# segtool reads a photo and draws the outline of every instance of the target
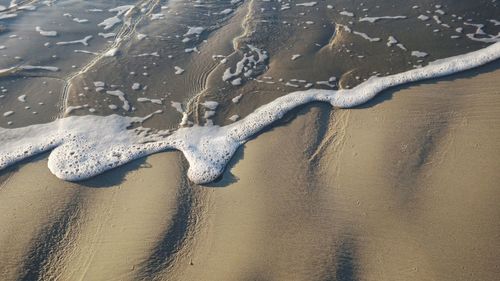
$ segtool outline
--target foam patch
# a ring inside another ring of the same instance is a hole
[[[436,61],[424,67],[384,77],[373,77],[352,89],[336,90],[321,90],[315,89],[293,92],[259,108],[245,118],[224,127],[214,126],[197,126],[181,128],[165,137],[165,132],[152,134],[143,128],[129,129],[132,124],[142,122],[153,115],[142,117],[126,117],[114,115],[104,117],[96,116],[74,116],[61,119],[45,124],[13,129],[0,129],[0,169],[37,154],[52,150],[48,163],[49,170],[59,178],[70,181],[76,181],[86,179],[136,159],[153,153],[175,149],[183,152],[189,163],[188,177],[195,183],[200,184],[208,183],[219,177],[239,146],[296,107],[315,101],[327,102],[337,108],[350,108],[364,103],[370,100],[383,90],[411,82],[448,75],[483,65],[500,58],[500,43],[496,43],[484,49]]]

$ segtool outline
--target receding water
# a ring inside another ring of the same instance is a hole
[[[108,115],[113,113],[131,116],[144,115],[160,109],[164,112],[147,122],[151,127],[175,129],[181,121],[183,110],[188,114],[189,124],[227,124],[252,112],[255,108],[289,92],[309,88],[349,88],[374,75],[388,75],[421,66],[436,59],[476,50],[498,40],[499,24],[496,18],[500,11],[496,1],[407,1],[403,3],[394,0],[374,1],[253,1],[17,1],[17,6],[2,0],[0,44],[0,63],[2,69],[14,68],[1,74],[0,126],[10,128],[50,121],[56,117],[72,115]],[[207,100],[220,102],[217,111],[200,105]],[[45,69],[22,69],[26,65],[56,67],[57,71]],[[116,95],[112,95],[116,90],[121,92],[129,107]],[[242,96],[238,104],[231,101],[237,96]]]

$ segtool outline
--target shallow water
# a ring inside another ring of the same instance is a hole
[[[290,125],[272,129],[236,152],[225,174],[208,188],[192,184],[186,176],[187,165],[180,155],[170,153],[144,158],[80,183],[63,182],[47,172],[46,154],[0,171],[0,279],[133,280],[470,280],[471,276],[490,281],[498,274],[497,256],[498,216],[496,167],[498,103],[492,84],[496,62],[475,82],[475,74],[462,75],[457,83],[445,81],[421,90],[411,87],[411,94],[391,102],[392,92],[355,111],[332,111],[325,105],[306,106],[285,116]],[[500,9],[496,0],[404,1],[397,0],[351,1],[217,0],[209,1],[17,1],[17,7],[3,0],[0,17],[0,67],[0,124],[3,129],[50,122],[64,116],[103,115],[143,116],[162,110],[144,122],[145,127],[176,130],[181,127],[227,125],[290,92],[308,89],[350,89],[373,75],[393,74],[427,65],[431,61],[485,48],[498,39]],[[118,142],[133,135],[89,130],[97,143]],[[98,159],[102,152],[83,140],[88,157]],[[196,148],[196,132],[206,132],[211,141],[210,127],[197,130],[187,148]],[[107,30],[103,22],[116,16],[120,21]],[[72,133],[72,122],[61,125],[63,133]],[[106,128],[104,118],[87,118]],[[86,43],[66,43],[90,37]],[[115,118],[122,126],[126,120]]]
[[[0,45],[5,46],[1,51],[0,64],[3,69],[28,65],[57,67],[58,71],[20,69],[2,74],[1,81],[0,113],[14,111],[10,116],[0,116],[0,126],[10,128],[45,122],[60,116],[97,114],[106,115],[113,113],[132,116],[145,115],[162,108],[164,113],[147,122],[149,127],[176,129],[183,115],[170,104],[180,103],[189,116],[190,124],[227,124],[238,117],[244,117],[258,107],[288,92],[308,88],[349,88],[376,74],[387,75],[424,65],[429,61],[471,51],[484,47],[489,43],[472,40],[467,35],[485,39],[495,36],[500,29],[495,18],[500,10],[496,1],[411,1],[404,4],[391,0],[362,2],[352,1],[249,1],[20,1],[9,9],[10,1],[5,1],[3,15],[17,15],[1,21]],[[122,91],[131,109],[124,108],[118,97],[105,93],[116,90]],[[236,72],[236,65],[246,56],[256,58],[261,51],[258,62],[244,61],[242,70]],[[218,101],[220,105],[215,111],[199,105],[208,100]],[[120,21],[108,29],[102,22],[116,16]],[[37,25],[44,31],[56,31],[57,36],[45,36],[36,30]],[[87,43],[59,44],[83,39],[92,36]],[[412,56],[413,51],[425,53],[425,57]],[[241,95],[240,103],[236,104],[230,100]],[[228,68],[232,74],[229,79],[223,79]],[[363,17],[393,17],[367,20]],[[482,30],[470,24],[484,24]],[[25,101],[18,100],[20,95],[25,95]],[[95,82],[103,82],[104,86],[96,86]]]

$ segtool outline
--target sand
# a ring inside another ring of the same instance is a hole
[[[494,280],[500,273],[497,261],[500,251],[497,241],[500,230],[499,183],[500,127],[499,62],[451,77],[402,87],[382,94],[365,106],[350,110],[331,110],[327,105],[315,104],[301,108],[241,148],[220,182],[205,187],[190,185],[185,176],[186,164],[180,153],[163,153],[139,160],[85,182],[69,183],[55,178],[46,168],[46,154],[28,163],[22,163],[0,174],[0,280],[350,280]]]
[[[410,280],[496,280],[500,274],[499,218],[500,152],[500,61],[477,69],[442,79],[404,86],[384,93],[366,105],[350,110],[333,110],[325,103],[303,106],[240,148],[221,180],[208,186],[193,185],[186,177],[187,163],[180,153],[168,152],[141,159],[83,182],[72,183],[59,180],[48,171],[46,154],[0,171],[0,280],[11,280]],[[174,0],[164,12],[167,20],[147,21],[149,15],[138,13],[131,17],[133,24],[115,29],[121,42],[117,55],[96,60],[94,55],[75,53],[73,48],[53,45],[60,41],[73,41],[93,33],[89,48],[78,45],[73,47],[99,53],[115,45],[96,33],[104,31],[96,24],[111,15],[107,13],[84,13],[90,24],[79,24],[61,15],[61,10],[78,15],[88,7],[107,9],[116,4],[103,1],[62,1],[56,9],[43,8],[18,15],[18,23],[6,25],[23,41],[10,37],[0,60],[7,67],[18,63],[16,55],[33,64],[42,63],[60,68],[60,72],[32,72],[2,80],[8,91],[0,104],[1,112],[16,111],[11,117],[2,119],[2,126],[18,127],[52,120],[64,112],[64,105],[89,105],[73,112],[77,115],[115,113],[140,117],[161,108],[166,112],[148,121],[146,125],[157,128],[177,128],[182,116],[170,104],[181,101],[195,123],[205,123],[200,103],[211,99],[221,103],[213,120],[216,124],[230,124],[228,117],[237,114],[243,118],[256,108],[296,89],[285,85],[294,78],[314,83],[336,76],[341,87],[353,86],[374,73],[397,73],[419,62],[409,54],[386,46],[385,37],[394,36],[410,50],[429,51],[423,62],[485,47],[483,43],[450,39],[453,29],[437,33],[416,18],[428,8],[407,10],[409,20],[402,25],[389,22],[348,24],[353,18],[339,15],[343,9],[360,15],[365,7],[373,11],[373,5],[382,5],[383,15],[399,15],[404,9],[393,0],[361,6],[355,1],[338,1],[334,9],[296,8],[281,13],[270,8],[276,1],[244,1],[229,19],[215,18],[211,12],[227,9],[230,1],[212,1],[208,7]],[[263,81],[246,81],[237,87],[221,80],[224,71],[241,59],[249,44],[262,47],[271,55],[267,67],[252,74]],[[448,15],[456,14],[482,22],[496,15],[491,3],[442,2]],[[122,106],[118,98],[96,92],[94,81],[104,81],[109,89],[123,89],[136,111],[110,110],[109,105]],[[355,30],[384,39],[379,45],[339,29],[335,36],[336,23],[352,25]],[[50,39],[35,33],[34,24],[59,33],[45,52],[32,52]],[[185,34],[190,26],[208,27],[200,36],[185,44],[174,34]],[[138,98],[162,99],[162,105],[136,102]],[[184,53],[190,47],[199,47],[200,53]],[[133,83],[141,83],[142,91],[131,90]],[[230,101],[241,94],[243,99],[235,105]],[[17,99],[22,94],[27,94],[26,104]],[[186,71],[176,76],[175,65]],[[139,55],[159,52],[160,57]],[[212,58],[221,54],[228,62]],[[313,19],[314,25],[303,25]],[[139,33],[147,38],[138,40]]]

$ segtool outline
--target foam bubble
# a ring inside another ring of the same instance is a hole
[[[262,106],[246,117],[227,126],[197,126],[181,128],[166,137],[164,132],[157,134],[148,134],[148,130],[141,127],[132,130],[128,129],[132,123],[142,122],[152,115],[143,118],[114,115],[104,117],[94,116],[74,116],[61,119],[45,124],[13,129],[0,129],[0,169],[39,153],[52,150],[49,157],[48,166],[51,172],[61,179],[73,181],[86,179],[133,160],[154,153],[174,149],[182,151],[189,163],[188,176],[193,182],[200,184],[211,182],[219,177],[239,146],[293,109],[301,105],[315,101],[328,102],[334,107],[345,108],[353,107],[367,102],[385,89],[403,84],[447,75],[477,67],[500,58],[500,43],[496,43],[486,48],[462,55],[435,61],[424,67],[384,77],[373,77],[352,89],[332,90],[312,89],[290,93]]]
[[[57,36],[57,32],[55,31],[49,31],[43,30],[40,26],[36,26],[35,29],[36,31],[40,33],[40,35],[49,37],[53,37]]]
[[[114,90],[110,91],[106,91],[106,94],[118,97],[123,103],[122,107],[125,111],[129,111],[130,109],[130,104],[126,98],[124,93],[122,91],[118,90]]]
[[[94,37],[91,35],[89,35],[83,38],[83,39],[71,41],[56,42],[56,45],[66,45],[81,44],[85,46],[89,46],[88,41]]]
[[[380,20],[395,19],[405,19],[408,17],[404,16],[381,16],[379,17],[364,17],[359,19],[360,22],[367,22],[374,23]]]

